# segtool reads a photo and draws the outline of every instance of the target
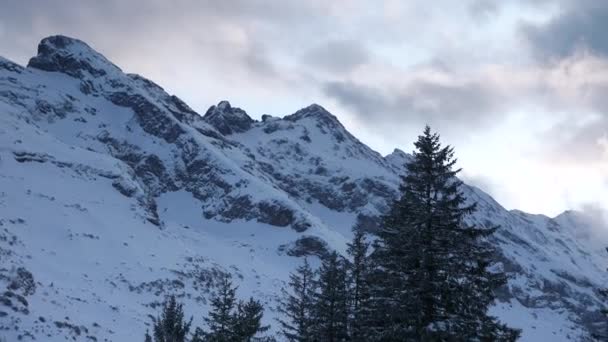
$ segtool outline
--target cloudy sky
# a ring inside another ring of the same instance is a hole
[[[594,210],[608,206],[608,41],[608,2],[587,0],[428,0],[362,1],[349,0],[269,1],[264,0],[182,1],[60,1],[0,0],[0,55],[24,65],[35,53],[37,43],[46,35],[63,34],[82,39],[125,70],[145,75],[183,99],[201,113],[223,98],[248,111],[255,119],[264,114],[283,116],[311,103],[319,103],[336,115],[351,132],[384,155],[397,147],[409,152],[416,136],[427,123],[442,134],[445,142],[455,145],[465,179],[492,194],[504,206],[552,216],[568,208]]]

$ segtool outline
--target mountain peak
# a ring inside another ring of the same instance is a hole
[[[298,121],[302,119],[308,118],[312,118],[330,127],[339,127],[344,129],[342,125],[336,117],[320,105],[314,103],[310,105],[299,110],[293,114],[286,116],[284,119],[291,121]]]
[[[102,55],[93,49],[83,41],[69,37],[60,35],[56,35],[42,39],[38,46],[37,55],[29,60],[28,67],[34,68],[47,71],[61,72],[77,78],[82,78],[87,73],[92,76],[97,77],[104,76],[110,73],[121,72],[120,68],[109,61]]]
[[[409,155],[403,151],[397,148],[395,148],[393,152],[385,156],[384,159],[389,162],[389,164],[393,166],[394,170],[398,170],[398,173],[402,173],[404,170],[406,163],[410,161],[411,157],[411,155]]]
[[[225,135],[247,131],[251,126],[254,121],[244,110],[236,107],[232,107],[230,103],[224,100],[215,105],[211,106],[207,111],[203,117],[203,119],[217,129],[221,133]]]
[[[223,111],[231,110],[232,108],[230,102],[226,100],[221,100],[217,105],[217,109]]]
[[[321,117],[328,116],[334,118],[336,117],[320,105],[314,103],[310,105],[299,110],[295,113],[288,116],[296,120],[305,117]]]
[[[400,156],[404,158],[407,158],[408,156],[408,154],[402,150],[398,148],[396,148],[393,150],[394,151],[385,157],[388,157],[392,155],[396,156]]]
[[[303,110],[314,112],[318,112],[330,114],[325,108],[318,104],[314,103],[302,109]]]

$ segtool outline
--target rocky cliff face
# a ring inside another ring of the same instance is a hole
[[[26,68],[0,57],[0,331],[10,339],[57,341],[65,339],[123,341],[140,339],[149,324],[149,316],[168,293],[178,294],[198,323],[207,309],[207,295],[219,273],[231,273],[240,283],[240,295],[257,295],[266,302],[268,323],[273,323],[276,294],[302,256],[316,258],[333,249],[343,252],[355,224],[371,233],[397,193],[400,178],[409,155],[399,150],[383,157],[352,136],[329,111],[315,104],[281,118],[266,117],[255,122],[242,110],[222,101],[201,116],[175,96],[167,94],[160,86],[138,75],[126,74],[82,41],[62,36],[46,37]],[[509,324],[524,329],[523,340],[585,340],[603,322],[597,313],[600,303],[595,289],[606,280],[604,253],[589,235],[580,235],[581,222],[568,213],[554,219],[505,209],[480,190],[469,186],[465,189],[471,201],[478,201],[480,210],[469,221],[482,226],[502,226],[491,242],[500,246],[499,264],[510,276],[509,285],[503,289],[493,311]]]
[[[245,111],[239,108],[233,108],[228,101],[221,101],[218,105],[214,105],[210,107],[204,116],[203,119],[218,130],[218,131],[224,135],[229,135],[233,133],[237,133],[244,132],[251,128],[254,121],[249,117]]]

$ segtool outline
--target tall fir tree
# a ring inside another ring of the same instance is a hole
[[[247,302],[240,301],[237,307],[235,321],[236,321],[235,330],[238,341],[249,342],[253,339],[256,334],[266,332],[271,326],[262,326],[262,320],[264,308],[259,301],[250,298]]]
[[[348,340],[348,296],[346,266],[346,261],[335,252],[334,252],[324,259],[319,272],[318,291],[315,295],[314,312],[314,333],[317,341],[336,342],[344,341]]]
[[[207,336],[207,341],[214,342],[227,342],[238,341],[235,330],[236,322],[236,318],[233,312],[236,305],[236,296],[235,298],[236,289],[233,285],[229,275],[223,275],[221,279],[217,290],[211,299],[211,310],[205,320],[209,329]]]
[[[154,342],[185,342],[191,325],[192,319],[187,322],[184,319],[183,305],[178,303],[175,296],[170,296],[164,303],[162,312],[160,317],[155,320],[153,330]],[[146,332],[146,341],[151,340],[150,336]]]
[[[374,318],[369,327],[371,333],[377,340],[388,341],[420,340],[441,341],[461,340],[508,341],[517,339],[518,332],[503,325],[486,313],[494,298],[493,291],[506,282],[505,274],[489,272],[494,250],[483,239],[492,234],[497,228],[484,229],[468,226],[464,218],[476,211],[476,204],[468,204],[461,188],[462,183],[455,176],[461,171],[455,168],[454,150],[450,146],[442,147],[438,135],[427,126],[415,144],[416,149],[411,160],[406,164],[407,174],[402,177],[401,196],[394,204],[384,220],[373,255],[375,265],[371,277],[373,283],[371,308]]]
[[[314,341],[313,328],[313,318],[314,300],[316,289],[316,284],[315,273],[310,266],[307,259],[305,259],[303,265],[299,266],[294,273],[290,274],[290,279],[289,284],[290,290],[282,289],[283,298],[280,300],[278,310],[284,317],[278,320],[281,327],[281,333],[288,341],[297,342],[310,342]]]
[[[348,282],[350,298],[349,322],[350,340],[356,342],[362,342],[367,340],[366,333],[367,332],[366,325],[370,315],[369,305],[370,295],[368,281],[368,275],[370,267],[368,257],[369,243],[366,241],[364,232],[356,226],[353,229],[354,236],[352,241],[347,246],[347,252],[352,261],[348,266]]]

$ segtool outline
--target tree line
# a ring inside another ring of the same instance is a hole
[[[400,195],[382,221],[380,229],[368,238],[362,230],[355,228],[353,239],[348,245],[346,258],[334,252],[323,258],[320,267],[314,270],[306,259],[290,276],[289,287],[282,290],[278,308],[281,317],[279,321],[280,340],[299,342],[387,341],[516,341],[521,331],[506,326],[487,313],[495,298],[495,290],[506,283],[506,276],[495,263],[496,251],[487,240],[499,227],[477,227],[467,224],[466,217],[476,212],[476,204],[467,200],[461,188],[462,182],[456,178],[461,169],[455,169],[456,160],[452,146],[442,146],[438,135],[427,127],[415,143],[415,151],[406,165],[407,173],[401,178]],[[246,303],[235,304],[234,291],[225,283],[212,302],[212,311],[206,319],[210,331],[196,330],[191,341],[250,341],[259,333],[269,329],[261,324],[263,307],[253,299]],[[177,329],[172,320],[166,329],[163,314],[154,327],[155,342],[181,342],[185,339],[159,339],[157,331],[178,331],[181,337],[191,324],[180,321]],[[170,301],[165,307],[178,306]]]
[[[145,342],[248,342],[252,341],[269,342],[275,340],[269,337],[255,337],[270,328],[262,324],[262,320],[264,308],[260,302],[252,298],[246,301],[236,301],[236,288],[232,283],[228,275],[223,275],[217,290],[213,295],[210,302],[212,308],[204,319],[208,329],[203,329],[199,327],[192,329],[192,318],[186,321],[182,303],[178,303],[175,296],[170,296],[164,303],[160,316],[154,319],[152,334],[146,331]]]

